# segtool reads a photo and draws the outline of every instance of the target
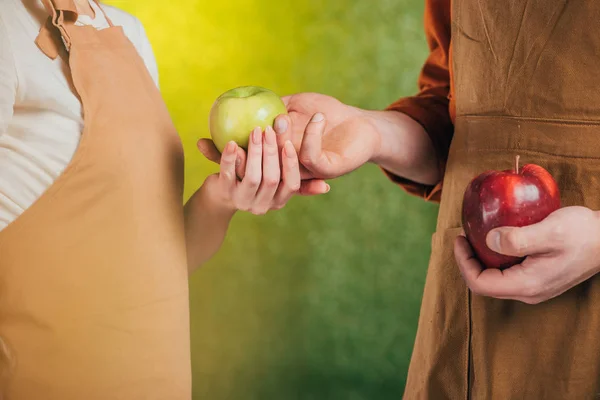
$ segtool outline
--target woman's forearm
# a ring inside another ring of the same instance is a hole
[[[222,245],[231,220],[235,213],[235,209],[226,206],[212,195],[210,188],[211,182],[210,177],[204,184],[190,199],[185,206],[184,210],[185,214],[185,224],[188,266],[190,274],[215,255]]]
[[[422,126],[410,117],[400,112],[394,111],[366,111],[367,115],[379,136],[380,145],[373,156],[371,161],[392,173],[415,182],[427,185],[434,185],[441,179],[437,157],[431,140]]]

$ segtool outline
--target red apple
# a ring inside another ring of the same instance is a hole
[[[538,165],[528,164],[519,169],[519,157],[517,156],[514,170],[496,171],[487,171],[476,177],[468,186],[464,195],[462,213],[462,224],[467,238],[480,262],[486,267],[504,269],[522,262],[522,258],[512,257],[499,254],[489,249],[486,243],[486,237],[489,231],[498,227],[509,226],[520,227],[538,223],[560,207],[560,195],[558,187],[551,174],[546,170]]]

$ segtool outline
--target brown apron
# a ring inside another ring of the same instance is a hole
[[[92,27],[75,27],[76,9],[72,0],[44,0],[52,22],[43,28],[37,42],[48,56],[43,63],[50,63],[59,54],[60,36],[53,25],[59,28],[70,51],[68,56],[73,82],[84,108],[85,127],[79,147],[69,166],[47,191],[15,221],[0,232],[0,323],[2,398],[20,400],[191,399],[191,389],[187,267],[183,223],[183,154],[181,144],[160,94],[139,55],[120,26],[98,31]]]
[[[539,164],[551,172],[560,186],[563,206],[583,205],[597,211],[600,207],[600,0],[453,0],[452,47],[456,109],[455,132],[450,151],[436,232],[432,240],[432,251],[415,345],[405,393],[405,399],[562,399],[600,399],[600,275],[553,299],[537,306],[471,295],[461,278],[453,253],[454,240],[461,230],[461,203],[465,188],[472,178],[487,169],[510,169],[517,154],[523,162]]]

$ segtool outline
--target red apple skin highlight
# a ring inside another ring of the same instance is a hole
[[[550,173],[538,165],[528,164],[524,166],[519,170],[517,157],[515,169],[502,171],[487,171],[476,177],[468,186],[464,194],[462,214],[462,222],[466,237],[474,250],[475,254],[484,267],[505,269],[522,262],[523,258],[502,255],[491,250],[486,243],[486,238],[489,231],[496,228],[505,226],[522,227],[540,222],[550,214],[560,208],[560,195],[558,187]]]

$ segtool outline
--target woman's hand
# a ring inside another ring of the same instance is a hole
[[[185,226],[188,263],[190,273],[211,258],[222,245],[231,219],[237,210],[243,210],[259,215],[284,207],[291,197],[301,189],[301,179],[297,154],[291,142],[285,142],[280,153],[273,129],[268,127],[264,133],[258,128],[251,133],[247,159],[244,164],[241,156],[246,154],[233,142],[228,143],[220,159],[220,172],[208,177],[200,189],[190,198],[185,207]],[[309,189],[323,193],[329,191],[329,186],[322,181],[311,181]],[[243,179],[239,180],[236,172],[236,165],[238,169],[242,166]]]
[[[236,166],[242,165],[242,157],[235,142],[228,143],[222,154],[220,162],[220,172],[209,177],[206,182],[215,202],[225,208],[232,211],[239,210],[247,211],[257,215],[263,215],[269,211],[283,208],[292,196],[300,190],[301,181],[298,158],[294,147],[290,141],[285,142],[281,151],[281,164],[275,131],[269,126],[264,133],[258,127],[253,131],[250,138],[247,158],[243,173],[243,177],[240,181],[236,172]],[[329,187],[323,183],[322,192],[328,191]]]
[[[295,193],[303,196],[311,196],[323,194],[329,192],[329,186],[322,179],[312,179],[306,174],[302,172],[304,167],[300,166],[301,176],[300,188]],[[222,164],[223,156],[216,147],[213,141],[207,138],[199,139],[197,146],[201,153],[209,160],[218,164]],[[234,171],[239,179],[244,179],[247,169],[247,155],[243,148],[236,145],[236,161]],[[277,146],[281,149],[285,148],[286,143],[288,140],[281,137],[276,137]],[[284,159],[284,155],[282,151],[281,156],[281,165],[283,165]],[[267,129],[271,132],[275,132],[269,126]],[[296,151],[294,151],[294,155],[297,159]],[[252,140],[249,141],[251,145]]]
[[[476,294],[503,299],[510,299],[532,304],[536,304],[554,298],[600,272],[600,213],[583,207],[566,207],[556,211],[539,223],[521,228],[513,227],[498,228],[489,232],[486,240],[489,248],[501,254],[526,258],[522,263],[502,271],[497,269],[484,269],[474,256],[473,250],[464,236],[459,236],[455,243],[455,255],[462,274],[469,288]]]

